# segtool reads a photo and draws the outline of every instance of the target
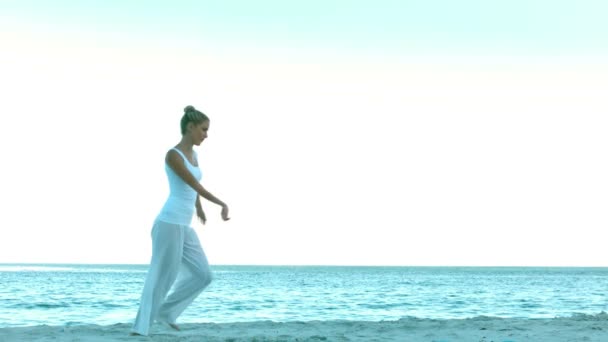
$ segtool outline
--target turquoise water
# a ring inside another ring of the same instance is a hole
[[[608,268],[534,268],[416,267],[236,266],[211,266],[215,276],[214,281],[180,317],[182,323],[208,322],[219,323],[266,320],[278,321],[347,320],[369,321],[392,320],[409,317],[445,319],[485,316],[528,318],[568,317],[577,314],[595,314],[608,310]],[[0,265],[0,327],[39,325],[99,324],[104,325],[133,322],[148,265]]]

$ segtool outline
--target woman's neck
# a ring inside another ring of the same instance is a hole
[[[188,152],[194,151],[193,150],[193,146],[194,144],[186,137],[182,137],[181,141],[175,146],[179,147],[182,150]]]

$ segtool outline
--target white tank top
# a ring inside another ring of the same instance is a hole
[[[168,179],[170,191],[169,196],[156,219],[164,222],[181,225],[191,225],[194,212],[197,193],[193,188],[182,180],[169,165],[165,161],[165,169]],[[184,164],[193,176],[199,181],[202,177],[202,173],[199,167],[191,164],[191,163],[180,150],[176,148],[171,148],[179,153],[184,160]],[[196,152],[194,152],[194,159],[197,160]]]

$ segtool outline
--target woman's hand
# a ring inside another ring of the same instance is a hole
[[[226,221],[230,219],[228,215],[229,214],[229,210],[227,205],[225,203],[223,206],[222,204],[221,216],[224,221]]]
[[[197,216],[200,222],[204,225],[206,222],[206,217],[204,212],[202,208],[197,208]]]

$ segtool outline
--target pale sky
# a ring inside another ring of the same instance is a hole
[[[391,1],[74,1],[0,1],[0,151],[3,157],[0,198],[3,207],[0,228],[0,262],[119,263],[149,263],[151,249],[150,228],[169,191],[163,166],[165,152],[179,141],[179,120],[186,105],[193,105],[211,117],[209,137],[198,150],[204,186],[230,205],[232,220],[222,223],[217,206],[204,201],[208,224],[193,222],[211,264],[608,266],[606,239],[608,196],[608,101],[608,24],[603,18],[608,9],[606,1],[477,0]]]

